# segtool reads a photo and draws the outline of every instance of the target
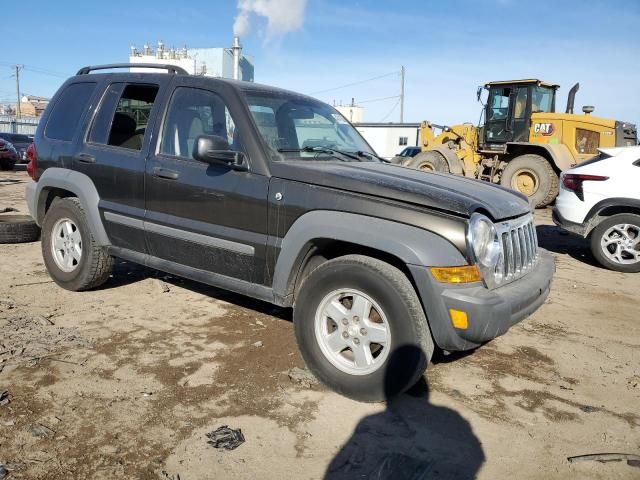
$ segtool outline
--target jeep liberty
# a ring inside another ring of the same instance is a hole
[[[524,197],[502,187],[462,177],[414,170],[382,161],[354,128],[334,108],[308,96],[258,84],[191,75],[176,66],[148,65],[167,70],[154,73],[113,71],[142,65],[117,64],[84,68],[62,85],[45,111],[30,149],[28,171],[34,180],[25,189],[31,215],[42,228],[42,252],[47,271],[58,285],[73,292],[96,288],[109,279],[115,257],[293,309],[293,327],[302,356],[313,374],[335,391],[361,401],[378,401],[410,388],[422,375],[436,346],[445,351],[473,349],[503,333],[536,310],[547,297],[554,270],[553,258],[538,246],[531,208]],[[390,354],[406,345],[418,352],[390,365]]]

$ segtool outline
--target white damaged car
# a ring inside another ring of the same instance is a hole
[[[566,171],[561,174],[560,189],[553,212],[553,220],[560,227],[590,240],[591,250],[597,261],[606,268],[623,272],[640,272],[640,146],[600,149],[600,153],[592,159]]]

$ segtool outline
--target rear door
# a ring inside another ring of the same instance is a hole
[[[251,167],[251,159],[241,137],[249,133],[241,131],[234,118],[246,113],[241,111],[237,101],[229,101],[230,93],[217,90],[206,83],[185,77],[178,79],[159,129],[158,142],[147,163],[146,176],[146,205],[145,230],[151,255],[179,264],[246,281],[262,282],[264,274],[264,253],[266,246],[268,177],[250,171],[238,171],[227,165],[204,163],[193,158],[193,149],[198,135],[216,135],[227,139],[231,150],[244,152]]]
[[[127,77],[117,76],[105,86],[101,100],[85,136],[82,149],[74,158],[74,169],[87,175],[92,179],[100,197],[99,208],[105,228],[112,245],[140,252],[146,252],[143,224],[144,214],[144,189],[145,161],[148,154],[153,120],[172,76],[166,75],[153,75],[140,82],[117,81],[118,77],[126,81]]]

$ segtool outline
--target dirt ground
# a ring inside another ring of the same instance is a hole
[[[503,336],[470,353],[435,357],[422,383],[392,404],[361,404],[332,393],[320,385],[293,382],[286,372],[304,364],[295,346],[290,311],[120,261],[111,279],[102,289],[81,293],[66,292],[51,281],[42,262],[39,243],[0,246],[0,462],[14,479],[256,479],[381,478],[384,472],[394,471],[392,478],[406,478],[413,472],[427,472],[419,478],[617,479],[640,478],[640,468],[621,463],[568,462],[566,457],[603,452],[640,453],[640,275],[610,272],[596,266],[585,244],[553,227],[548,210],[536,212],[540,244],[554,253],[558,267],[550,298],[536,313]],[[26,213],[23,194],[26,172],[0,173],[0,207],[13,207]],[[231,452],[208,446],[206,434],[223,425],[242,429],[246,442]]]

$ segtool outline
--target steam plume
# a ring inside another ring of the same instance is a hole
[[[238,0],[238,14],[235,19],[234,28],[234,35],[242,37],[247,35],[251,28],[251,15],[255,15],[267,18],[267,38],[284,35],[289,32],[299,29],[303,24],[306,5],[306,0]]]

